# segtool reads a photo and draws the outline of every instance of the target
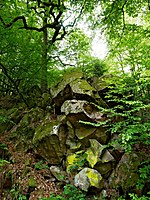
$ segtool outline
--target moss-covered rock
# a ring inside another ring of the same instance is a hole
[[[88,148],[86,152],[85,152],[87,156],[87,158],[86,158],[92,168],[93,168],[96,163],[98,162],[99,158],[101,155],[104,148],[104,146],[100,144],[97,140],[93,139],[88,140],[90,141],[90,148]]]
[[[113,172],[109,179],[109,183],[110,187],[115,188],[121,188],[125,191],[128,191],[129,188],[133,188],[136,184],[138,180],[138,167],[140,164],[139,158],[138,157],[135,153],[129,154],[125,153],[122,157],[119,163],[116,168]]]
[[[37,127],[35,133],[33,140],[33,143],[35,147],[37,152],[51,164],[59,164],[64,156],[66,151],[66,129],[65,125],[61,124],[57,121],[53,121],[55,122],[50,122],[46,124],[42,124]]]
[[[67,121],[67,137],[66,141],[67,149],[70,150],[76,150],[80,148],[81,144],[79,140],[77,140],[77,138],[75,136],[75,131],[71,124],[70,125],[69,121]]]
[[[97,129],[91,126],[86,125],[82,125],[80,126],[78,127],[80,128],[75,129],[75,134],[79,140],[81,140],[88,137],[89,136],[90,137],[96,130]]]
[[[74,99],[83,100],[87,100],[88,102],[92,102],[97,103],[102,106],[107,107],[107,105],[101,98],[98,94],[96,90],[84,79],[83,80],[83,76],[81,72],[73,72],[73,73],[65,75],[60,83],[51,91],[53,98],[53,104],[54,102],[56,109],[56,111],[59,115],[61,105],[62,105],[64,101]]]
[[[102,176],[102,177],[106,179],[110,176],[113,169],[112,163],[111,162],[103,163],[100,161],[98,161],[94,167],[94,169],[96,169]]]
[[[115,162],[115,159],[114,158],[108,150],[106,150],[102,156],[101,159],[102,163],[113,162]]]
[[[37,127],[38,122],[44,118],[44,111],[42,109],[38,108],[32,108],[32,109],[24,111],[24,113],[22,113],[23,116],[19,123],[18,123],[16,127],[11,131],[13,137],[13,135],[18,138],[23,137],[25,139],[33,139],[33,137],[35,130],[36,125]]]
[[[89,168],[85,168],[79,172],[75,177],[74,182],[75,186],[78,187],[83,190],[87,192],[90,187],[96,187],[94,188],[102,189],[104,186],[104,181],[101,175],[97,170]]]
[[[85,103],[89,103],[87,101],[83,100],[66,100],[63,104],[61,108],[61,112],[64,113],[66,114],[64,115],[74,114],[78,114],[84,112],[84,108],[83,108]]]
[[[59,181],[61,181],[66,182],[66,178],[67,176],[66,172],[61,169],[60,167],[56,166],[51,166],[50,169],[51,172],[55,178]]]
[[[71,172],[75,171],[80,170],[82,169],[86,161],[83,155],[85,155],[83,150],[79,151],[76,151],[78,152],[68,154],[66,160],[66,168],[67,172]]]
[[[94,133],[95,137],[97,140],[99,142],[104,145],[107,144],[110,139],[110,134],[106,128],[102,126],[98,126],[100,127],[97,127],[95,132]]]
[[[81,120],[87,122],[93,122],[98,123],[96,122],[102,121],[104,120],[103,115],[94,104],[87,102],[89,101],[83,100],[78,100],[72,99],[74,100],[66,100],[61,107],[61,113],[63,113],[67,116],[67,120],[71,122],[70,123],[76,127],[79,125],[79,120]]]
[[[84,94],[89,95],[89,96],[94,98],[94,93],[93,93],[95,90],[86,80],[82,79],[77,79],[73,81],[70,83],[71,88],[73,92],[73,93],[78,94]]]
[[[83,76],[82,72],[73,72],[71,73],[66,73],[63,78],[58,84],[56,87],[51,90],[51,91],[53,98],[56,98],[60,92],[64,90],[67,85],[68,85],[73,81],[77,79],[79,79],[83,78]]]

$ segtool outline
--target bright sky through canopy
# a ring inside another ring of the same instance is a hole
[[[105,40],[103,36],[100,37],[99,38],[98,33],[96,33],[95,37],[92,42],[92,56],[98,57],[100,59],[104,59],[107,54],[107,45]]]

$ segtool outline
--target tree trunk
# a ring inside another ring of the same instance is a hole
[[[48,32],[46,27],[43,32],[43,46],[42,59],[41,74],[41,86],[42,92],[46,92],[48,87],[47,76],[47,55],[48,39]],[[45,15],[43,21],[43,25],[44,27],[47,23],[47,18]]]

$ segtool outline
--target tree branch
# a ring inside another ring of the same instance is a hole
[[[16,83],[11,77],[8,73],[6,68],[1,62],[0,64],[2,71],[4,74],[13,85],[16,90],[25,104],[26,104],[27,107],[29,107],[29,106],[23,95],[19,90],[18,85],[17,87]]]
[[[44,26],[40,28],[34,27],[32,27],[28,26],[26,20],[24,16],[19,16],[15,18],[10,22],[11,23],[5,24],[4,20],[0,17],[1,22],[2,22],[5,27],[5,28],[9,28],[10,27],[16,22],[19,20],[22,20],[24,26],[19,28],[19,29],[34,30],[40,32],[44,31],[46,28],[54,28],[55,30],[57,23],[56,22],[50,23],[52,24],[47,24]]]
[[[53,59],[57,60],[58,61],[64,66],[75,66],[75,65],[67,63],[65,63],[61,60],[59,56],[50,56],[48,60]]]

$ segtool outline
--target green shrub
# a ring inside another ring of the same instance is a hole
[[[105,114],[107,116],[107,120],[104,120],[106,121],[99,124],[100,126],[101,124],[105,126],[110,130],[112,134],[116,133],[120,135],[120,141],[119,141],[124,148],[128,151],[131,151],[133,145],[140,142],[145,143],[145,145],[150,145],[150,122],[149,124],[150,117],[149,113],[150,107],[150,103],[148,99],[146,98],[147,96],[146,90],[143,91],[140,86],[141,86],[139,81],[137,85],[137,80],[133,77],[129,75],[122,75],[122,77],[116,77],[116,79],[112,80],[111,86],[109,86],[109,91],[105,97],[105,99],[110,106],[110,108],[108,109],[100,108],[101,112]]]
[[[6,164],[10,164],[10,162],[6,160],[2,159],[0,159],[0,167],[4,167]]]
[[[35,164],[34,167],[36,170],[49,169],[49,168],[46,164],[45,165],[43,160],[42,160],[41,160]]]
[[[86,200],[86,198],[85,194],[74,186],[70,184],[66,184],[68,185],[64,186],[64,190],[61,196],[60,195],[50,194],[52,195],[48,198],[43,198],[39,200]]]
[[[88,156],[86,154],[82,152],[78,152],[76,155],[76,158],[74,163],[68,167],[68,171],[71,172],[75,172],[82,169],[82,168],[86,166],[87,161],[86,157]]]
[[[130,193],[129,195],[131,200],[149,200],[150,198],[150,197],[148,197],[144,195],[140,197],[139,197],[135,194],[134,193]],[[120,196],[118,200],[127,200],[125,198],[121,197]]]
[[[143,166],[139,168],[139,177],[140,177],[137,183],[137,188],[142,189],[143,189],[144,186],[146,182],[150,181],[149,179],[150,175],[150,160],[146,160],[148,161],[145,161],[141,163]]]
[[[20,191],[16,188],[12,188],[10,191],[11,195],[12,193],[13,200],[27,200],[26,196],[20,193]]]

